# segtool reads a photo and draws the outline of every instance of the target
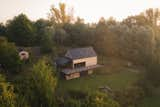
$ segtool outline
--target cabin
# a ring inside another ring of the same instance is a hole
[[[74,79],[74,78],[78,78],[83,75],[93,74],[91,73],[93,73],[93,69],[100,67],[101,66],[97,64],[97,55],[93,48],[91,47],[86,47],[84,48],[76,48],[68,50],[63,57],[61,57],[57,58],[56,63],[57,70],[60,71],[62,76],[67,80]]]

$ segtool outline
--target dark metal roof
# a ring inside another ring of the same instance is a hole
[[[64,57],[60,57],[56,59],[56,64],[60,66],[63,66],[71,61],[69,58]]]
[[[84,48],[77,48],[68,50],[66,54],[64,55],[67,57],[71,59],[76,59],[85,58],[97,56],[96,53],[92,47],[88,47]]]

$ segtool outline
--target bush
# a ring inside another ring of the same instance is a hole
[[[125,89],[122,91],[116,91],[115,94],[115,99],[119,102],[122,107],[127,107],[132,106],[130,107],[135,107],[140,103],[138,102],[142,100],[144,96],[144,92],[142,88],[137,86],[132,86],[134,87],[129,87]]]
[[[2,65],[3,69],[7,70],[8,71],[14,73],[12,72],[16,72],[19,71],[21,66],[21,62],[19,56],[18,57],[18,52],[15,45],[13,43],[9,43],[5,38],[1,37],[0,40],[0,64]]]
[[[13,89],[13,85],[12,85],[5,81],[5,79],[1,74],[0,77],[0,107],[17,107],[15,106],[16,104],[16,100],[15,102],[16,96]]]
[[[119,107],[119,103],[114,100],[108,96],[104,93],[96,92],[97,93],[93,93],[89,94],[87,99],[85,100],[84,107]]]
[[[37,63],[33,65],[33,68],[32,68],[30,73],[27,76],[26,74],[22,76],[21,74],[21,77],[16,79],[15,83],[16,87],[16,90],[19,95],[23,95],[25,100],[33,107],[53,107],[55,104],[54,100],[55,100],[54,96],[56,95],[54,94],[57,82],[57,80],[53,72],[54,72],[54,68],[49,65],[47,61],[46,63],[46,59],[42,59],[37,62]]]

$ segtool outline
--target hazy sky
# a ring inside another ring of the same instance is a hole
[[[0,0],[0,22],[4,22],[8,19],[12,18],[12,17],[21,13],[25,13],[27,16],[33,20],[35,20],[39,18],[47,18],[47,14],[48,14],[50,10],[50,6],[53,4],[57,6],[58,3],[60,2],[64,2],[69,6],[73,7],[75,16],[79,16],[85,19],[87,23],[88,22],[97,22],[99,18],[103,16],[103,17],[108,18],[111,16],[112,16],[118,20],[123,20],[121,19],[125,18],[130,15],[134,15],[139,13],[149,8],[160,8],[160,0]]]

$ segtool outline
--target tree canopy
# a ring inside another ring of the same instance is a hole
[[[8,37],[9,41],[15,42],[17,45],[24,46],[32,46],[34,44],[35,36],[35,27],[34,27],[32,22],[28,19],[26,15],[22,14],[19,15],[13,18],[15,19],[8,21],[7,25],[7,29]]]
[[[11,43],[7,41],[4,37],[0,37],[0,63],[5,71],[8,71],[12,73],[14,72],[18,72],[20,68],[21,64],[20,58],[19,58],[17,49],[14,44],[15,43]]]

